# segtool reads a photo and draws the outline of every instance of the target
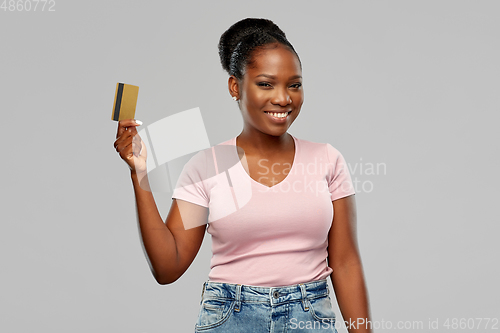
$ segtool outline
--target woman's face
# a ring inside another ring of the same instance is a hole
[[[247,66],[245,74],[237,89],[237,95],[240,100],[240,107],[244,121],[245,130],[251,132],[258,131],[269,135],[280,136],[285,133],[297,117],[303,103],[304,96],[302,84],[302,74],[299,61],[293,52],[280,44],[276,48],[260,49],[254,52],[252,65]]]

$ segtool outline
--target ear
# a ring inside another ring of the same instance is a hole
[[[235,96],[238,99],[240,99],[240,93],[239,80],[233,75],[231,75],[228,80],[228,86],[229,92],[231,96]]]

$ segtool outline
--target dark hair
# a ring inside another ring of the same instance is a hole
[[[221,35],[218,46],[220,60],[223,68],[229,75],[233,75],[240,80],[243,78],[244,72],[246,67],[252,64],[252,58],[253,52],[257,49],[266,49],[266,45],[279,43],[290,49],[297,57],[301,66],[300,58],[286,37],[285,33],[274,23],[270,20],[261,18],[246,18],[234,24]]]

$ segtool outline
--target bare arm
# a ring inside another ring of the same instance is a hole
[[[146,166],[147,150],[136,129],[139,124],[132,119],[128,119],[119,121],[114,147],[131,170],[131,177],[135,194],[138,224],[144,251],[154,277],[161,284],[168,284],[177,280],[187,269],[192,263],[198,252],[204,237],[208,209],[182,200],[178,201],[174,199],[165,223],[162,221],[152,194],[148,179]],[[178,203],[182,209],[182,219],[180,213]]]
[[[356,208],[354,195],[336,200],[332,202],[334,209],[334,219],[329,233],[328,264],[332,269],[331,279],[343,318],[350,333],[372,332],[370,325],[365,323],[370,320],[370,318],[367,288],[365,283],[362,265],[358,248],[356,232]],[[355,323],[353,326],[348,323]]]
[[[165,223],[162,220],[151,192],[143,189],[139,184],[138,177],[133,171],[131,176],[134,187],[139,228],[141,235],[143,248],[146,254],[152,273],[159,284],[167,284],[175,282],[187,269],[191,265],[199,250],[204,237],[206,225],[201,221],[197,227],[185,229],[179,210],[178,201],[174,198]],[[193,210],[207,212],[206,208],[187,202],[183,201],[182,204]],[[146,178],[141,179],[141,183],[143,187],[147,185],[147,175]]]

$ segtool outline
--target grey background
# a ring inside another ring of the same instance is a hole
[[[302,139],[329,143],[341,151],[349,164],[366,167],[370,163],[385,163],[387,172],[371,175],[354,172],[352,177],[373,185],[373,190],[357,192],[358,232],[374,321],[423,321],[425,329],[399,329],[406,332],[429,331],[427,322],[439,320],[439,331],[464,331],[443,328],[446,318],[500,318],[497,281],[500,277],[498,262],[498,123],[500,76],[500,2],[494,1],[414,1],[200,1],[168,2],[112,1],[56,1],[55,12],[0,12],[2,39],[0,82],[2,114],[2,219],[0,236],[1,270],[1,332],[191,332],[196,319],[202,285],[209,271],[211,237],[207,235],[198,256],[183,277],[172,285],[158,286],[150,272],[138,236],[134,196],[128,168],[113,149],[117,123],[110,120],[116,81],[140,85],[136,117],[147,125],[177,112],[200,106],[212,146],[238,134],[243,126],[239,110],[227,91],[227,76],[220,67],[216,46],[220,36],[230,25],[245,17],[269,17],[282,28],[302,59],[305,97],[301,113],[289,132]],[[166,217],[171,200],[167,195],[154,194],[162,217]],[[492,332],[483,324],[475,332]]]

